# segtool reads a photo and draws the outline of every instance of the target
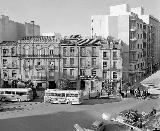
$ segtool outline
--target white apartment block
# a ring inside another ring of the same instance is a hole
[[[128,46],[124,52],[123,55],[127,58],[129,58],[129,62],[123,64],[128,64],[128,70],[124,71],[129,73],[129,80],[132,84],[133,83],[141,79],[145,74],[149,72],[148,70],[153,70],[150,68],[156,67],[156,65],[159,61],[160,57],[160,48],[159,43],[160,45],[159,36],[159,21],[150,15],[144,15],[144,9],[141,7],[135,8],[131,8],[131,10],[127,4],[123,4],[121,5],[111,6],[110,9],[110,14],[108,15],[93,15],[91,18],[91,36],[94,37],[99,37],[106,38],[109,36],[116,37],[114,38],[120,39]],[[152,54],[148,54],[150,49],[150,53],[155,52]]]

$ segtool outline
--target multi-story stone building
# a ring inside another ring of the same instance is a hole
[[[18,78],[19,76],[19,67],[20,67],[19,63],[19,59],[17,53],[17,47],[18,43],[14,41],[5,41],[0,44],[0,55],[1,59],[0,63],[1,63],[3,64],[0,64],[1,74],[1,84],[5,84],[4,85],[8,83],[8,81],[10,81]]]
[[[46,88],[56,88],[57,81],[62,78],[69,79],[72,84],[72,87],[76,89],[86,90],[88,91],[97,90],[101,91],[103,87],[104,83],[110,84],[117,89],[121,86],[122,81],[126,81],[128,77],[126,74],[126,68],[128,71],[128,65],[123,63],[123,59],[125,56],[123,53],[125,49],[125,45],[120,41],[115,40],[110,37],[108,39],[92,38],[83,38],[78,36],[74,36],[67,38],[61,39],[55,36],[28,36],[30,37],[25,37],[17,42],[3,42],[1,45],[1,61],[3,64],[1,68],[2,81],[9,81],[20,78],[22,81],[32,80],[36,89],[41,87]],[[127,61],[127,59],[124,60]]]
[[[29,79],[33,81],[36,88],[42,87],[44,88],[49,87],[56,88],[55,80],[58,80],[59,76],[59,69],[60,71],[59,64],[59,55],[60,39],[54,36],[36,36],[32,37],[25,37],[21,40],[18,41],[18,48],[20,49],[19,53],[20,63],[20,69],[21,79],[23,80],[27,80]]]
[[[151,16],[149,15],[143,15],[143,9],[138,8],[133,9],[132,7],[131,12],[129,6],[126,4],[122,5],[111,6],[110,9],[110,14],[108,15],[96,15],[92,16],[91,21],[91,35],[93,38],[99,36],[103,38],[107,38],[108,36],[112,36],[118,39],[121,39],[127,46],[128,44],[128,49],[127,49],[129,53],[124,54],[129,60],[129,70],[127,71],[129,75],[129,82],[132,83],[136,82],[144,78],[143,77],[143,76],[150,72],[152,72],[152,67],[158,63],[158,59],[160,58],[158,53],[160,48],[159,43],[160,45],[159,38],[159,21],[154,19],[151,20]]]
[[[97,90],[101,91],[103,87],[104,83],[110,83],[114,87],[117,89],[121,86],[122,80],[122,75],[124,75],[123,79],[125,80],[127,77],[125,70],[123,73],[122,60],[123,55],[122,50],[123,52],[123,46],[121,41],[117,41],[110,39],[104,39],[104,40],[97,38],[86,38],[84,39],[80,38],[72,37],[70,38],[64,39],[61,44],[62,54],[61,66],[62,66],[63,77],[67,78],[73,82],[73,86],[83,90],[89,90],[87,91]]]
[[[50,87],[55,88],[56,86],[55,82],[59,77],[59,72],[60,68],[59,63],[59,49],[60,39],[54,36],[48,36],[50,37],[44,36],[28,36],[30,37],[25,37],[17,42],[2,42],[1,45],[1,64],[2,62],[1,69],[1,80],[4,81],[9,81],[11,80],[20,78],[24,81],[28,80],[32,80],[34,83],[35,87],[45,87],[43,88]]]

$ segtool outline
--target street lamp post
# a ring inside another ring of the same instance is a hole
[[[33,29],[32,27],[33,31],[32,29],[33,33],[32,31],[33,35],[33,44],[32,42],[33,49],[33,53],[32,51],[33,55],[32,53],[33,56],[31,57],[34,57],[34,26],[34,21],[31,21],[32,25],[33,23]],[[34,75],[34,58],[33,59],[33,70],[32,75]]]

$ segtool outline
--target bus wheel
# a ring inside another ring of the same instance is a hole
[[[72,105],[72,102],[70,101],[69,100],[68,104]]]

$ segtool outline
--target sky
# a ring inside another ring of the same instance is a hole
[[[160,19],[160,0],[0,0],[0,14],[2,14],[8,16],[12,20],[23,23],[28,22],[34,20],[36,24],[40,25],[41,34],[42,33],[51,33],[53,32],[60,33],[63,35],[81,34],[83,36],[90,36],[90,19],[92,15],[105,15],[109,14],[109,6],[126,3],[127,5],[128,3],[131,8],[133,7],[142,6],[145,10],[145,14],[151,14],[157,18]]]

